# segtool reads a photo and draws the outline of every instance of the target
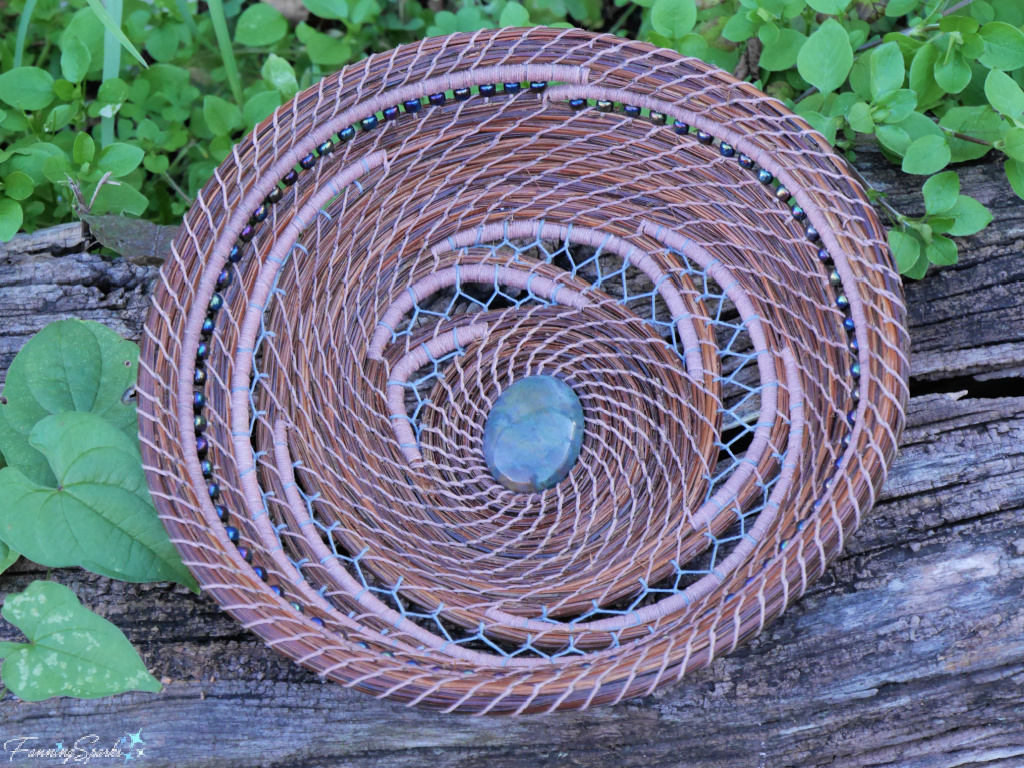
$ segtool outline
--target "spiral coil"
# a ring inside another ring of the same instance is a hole
[[[350,65],[281,108],[232,151],[187,214],[157,288],[143,343],[139,388],[143,454],[154,500],[186,564],[220,605],[269,644],[320,674],[374,695],[440,710],[497,714],[582,708],[652,692],[757,634],[818,577],[872,504],[895,454],[907,398],[907,339],[901,287],[879,223],[860,188],[822,137],[773,99],[707,65],[649,45],[575,30],[504,29],[430,39]],[[530,493],[499,483],[482,445],[488,416],[513,384],[542,374],[568,385],[583,407],[580,456],[555,487]]]

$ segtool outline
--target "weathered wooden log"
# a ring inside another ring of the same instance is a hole
[[[125,629],[153,673],[167,681],[162,694],[128,694],[95,701],[56,700],[30,705],[6,695],[0,702],[0,742],[18,735],[37,736],[44,745],[97,733],[102,745],[142,728],[147,765],[203,768],[222,765],[295,766],[700,766],[705,768],[859,766],[1022,768],[1024,759],[1024,389],[1024,212],[994,161],[964,169],[964,191],[981,199],[997,216],[991,228],[965,242],[960,262],[908,287],[914,356],[909,424],[902,451],[877,507],[824,578],[778,622],[747,646],[655,696],[593,711],[517,719],[470,719],[413,711],[327,684],[262,645],[206,599],[166,585],[125,585],[78,570],[55,571],[51,577],[72,587],[87,605]],[[0,253],[0,380],[15,351],[46,322],[68,316],[93,318],[132,338],[139,335],[155,270],[84,252],[81,226],[69,225],[15,240]],[[863,156],[861,170],[908,214],[921,208],[919,191],[875,156]],[[47,571],[23,561],[0,578],[0,595],[21,589]],[[0,640],[17,639],[18,631],[0,621]]]

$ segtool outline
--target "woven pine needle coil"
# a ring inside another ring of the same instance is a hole
[[[650,693],[757,635],[820,575],[871,506],[894,457],[907,403],[908,347],[901,287],[881,228],[861,189],[823,138],[772,98],[710,66],[646,44],[576,30],[507,29],[431,39],[368,58],[326,78],[264,121],[222,164],[185,218],[163,271],[144,338],[139,390],[144,460],[156,505],[187,566],[221,607],[275,648],[327,678],[376,696],[443,711],[498,714],[577,709]],[[516,382],[537,375],[555,377],[575,392],[584,413],[581,453],[562,481],[543,491],[514,490],[496,480],[482,450],[485,424],[498,398]]]

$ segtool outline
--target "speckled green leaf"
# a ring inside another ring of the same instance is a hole
[[[91,699],[132,690],[159,692],[162,686],[146,669],[134,648],[116,626],[82,606],[77,597],[68,587],[52,582],[34,581],[25,591],[7,596],[2,609],[3,617],[22,631],[30,643],[0,643],[0,657],[5,657],[0,672],[3,683],[17,696],[26,701],[41,701],[57,696]]]
[[[0,471],[0,496],[5,502],[0,509],[0,538],[34,562],[50,567],[81,566],[95,573],[132,582],[175,581],[197,591],[197,585],[173,547],[151,501],[136,440],[132,440],[101,417],[90,413],[62,413],[42,419],[31,431],[30,444],[45,456],[58,482],[56,489],[37,484],[12,466]]]
[[[53,414],[68,411],[87,411],[101,416],[125,434],[136,438],[138,429],[135,402],[122,400],[124,393],[135,381],[139,350],[136,345],[97,323],[77,320],[67,320],[49,324],[28,342],[11,363],[3,392],[6,403],[0,402],[0,448],[9,464],[37,484],[56,487],[55,479],[45,458],[29,444],[29,434],[40,420]]]

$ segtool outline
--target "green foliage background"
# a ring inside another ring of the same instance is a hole
[[[545,0],[474,2],[410,0],[303,0],[299,17],[288,19],[271,3],[239,0],[11,0],[0,15],[0,239],[67,220],[84,211],[140,216],[159,223],[176,223],[233,144],[273,110],[318,79],[363,56],[426,36],[498,26],[571,25],[644,39],[732,70],[743,57],[747,78],[795,108],[852,160],[857,141],[872,140],[906,173],[929,177],[953,163],[977,159],[996,149],[1006,155],[1006,174],[1017,195],[1024,195],[1024,4],[1018,0]],[[894,225],[890,241],[904,274],[921,277],[929,264],[956,262],[955,236],[976,233],[992,219],[979,203],[959,194],[958,180],[947,174],[936,184],[924,218],[908,218],[882,200]]]

